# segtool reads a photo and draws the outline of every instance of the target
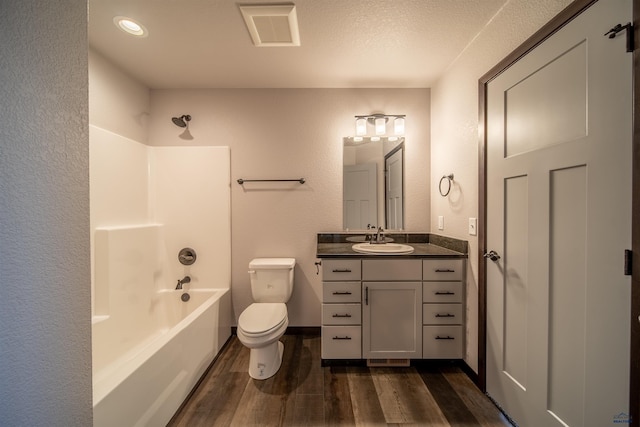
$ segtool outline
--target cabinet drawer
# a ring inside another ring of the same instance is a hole
[[[430,259],[428,260],[423,260],[423,280],[428,281],[458,281],[462,280],[463,274],[463,260],[459,259]]]
[[[432,303],[458,303],[462,302],[462,282],[423,282],[423,302]]]
[[[462,324],[462,304],[423,304],[423,324],[427,325],[452,324]]]
[[[462,326],[423,326],[423,358],[448,359],[457,359],[463,357],[463,330]]]
[[[360,359],[362,355],[361,326],[322,326],[321,355],[322,359]]]
[[[361,304],[323,304],[322,309],[322,325],[361,325]]]
[[[323,303],[361,303],[361,286],[360,282],[323,282]]]
[[[323,281],[336,281],[359,280],[361,279],[361,259],[323,259],[322,263]]]
[[[422,265],[421,260],[417,259],[403,260],[393,259],[391,260],[363,260],[362,263],[363,280],[382,281],[387,280],[394,281],[421,280],[422,276]]]

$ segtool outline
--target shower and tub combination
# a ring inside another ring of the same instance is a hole
[[[91,204],[93,263],[92,333],[94,426],[149,426],[166,425],[221,349],[231,334],[230,272],[230,158],[229,147],[150,147],[93,126],[91,130]],[[207,185],[183,185],[187,182],[199,182]]]
[[[163,225],[99,228],[95,234],[96,276],[96,313],[93,324],[94,426],[133,425],[165,425],[197,382],[230,335],[230,328],[223,318],[229,316],[229,288],[218,288],[194,287],[196,279],[187,283],[182,279],[180,289],[175,289],[174,281],[164,265]]]

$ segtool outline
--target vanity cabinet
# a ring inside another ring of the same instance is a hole
[[[464,312],[463,308],[464,296],[463,292],[464,262],[460,259],[423,259],[423,282],[422,286],[423,316],[422,334],[423,338],[423,358],[446,359],[455,359],[463,357],[464,347]]]
[[[321,357],[325,359],[362,359],[361,284],[361,259],[325,259],[322,264],[323,290]]]
[[[460,256],[387,257],[383,256],[344,257],[334,256],[322,259],[322,322],[321,359],[463,359],[465,348],[465,259]]]

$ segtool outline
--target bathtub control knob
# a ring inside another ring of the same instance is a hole
[[[178,259],[181,264],[186,265],[191,265],[195,263],[196,259],[196,253],[194,249],[190,248],[184,248],[179,251]]]
[[[190,295],[186,292],[181,295],[181,299],[184,303],[185,302],[189,301],[190,297]]]

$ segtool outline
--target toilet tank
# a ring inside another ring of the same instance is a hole
[[[249,264],[249,272],[251,283],[252,294],[254,302],[258,302],[273,303],[277,302],[286,303],[289,299],[292,293],[295,262],[295,258],[255,258]]]

